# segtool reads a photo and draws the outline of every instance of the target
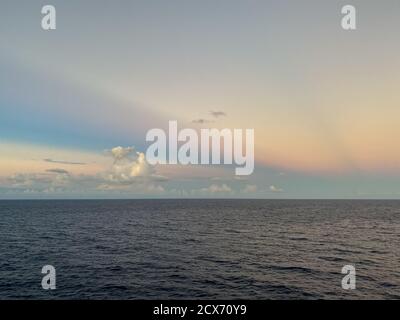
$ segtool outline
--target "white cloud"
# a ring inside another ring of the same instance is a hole
[[[210,178],[211,181],[230,182],[239,181],[246,181],[249,179],[246,177],[240,176],[236,176],[236,175],[234,176],[215,176]]]
[[[117,146],[119,147],[115,147],[110,150],[106,150],[106,153],[108,153],[114,157],[115,162],[123,159],[128,157],[129,155],[134,153],[135,149],[132,147],[125,147]]]
[[[269,189],[270,189],[271,192],[278,193],[284,192],[284,190],[273,185],[271,185]]]
[[[142,181],[148,178],[156,178],[160,176],[154,176],[154,167],[149,164],[146,159],[144,153],[138,152],[132,147],[122,148],[124,147],[116,147],[106,152],[114,157],[114,162],[110,170],[106,172],[102,175],[106,181],[114,183],[119,183],[126,184],[138,182]]]
[[[228,185],[224,184],[221,185],[213,184],[206,188],[202,188],[201,191],[203,192],[215,194],[216,193],[232,193],[233,191]]]
[[[167,181],[167,177],[155,174],[155,168],[146,161],[144,153],[136,151],[133,147],[116,147],[106,152],[106,154],[111,156],[114,160],[110,166],[109,169],[94,175],[75,175],[64,169],[58,168],[50,168],[40,173],[24,173],[16,174],[0,181],[0,189],[2,193],[44,193],[48,194],[55,193],[65,193],[76,194],[85,193],[90,194],[108,191],[122,192],[132,194],[152,194],[165,192],[164,187],[159,185],[158,182]]]
[[[8,184],[5,186],[12,190],[10,191],[20,192],[24,192],[35,193],[56,191],[58,192],[63,191],[69,186],[70,182],[70,177],[68,172],[64,170],[60,169],[50,169],[43,173],[15,174],[7,179]]]

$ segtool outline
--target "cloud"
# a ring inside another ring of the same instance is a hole
[[[80,162],[75,162],[60,160],[55,160],[47,158],[48,159],[43,159],[43,161],[51,163],[65,164],[70,165],[86,165],[86,163]]]
[[[40,186],[48,184],[52,182],[52,178],[48,175],[44,174],[31,173],[27,174],[22,173],[18,173],[13,175],[7,179],[11,187],[16,188],[37,188]]]
[[[69,172],[66,170],[58,168],[54,168],[56,169],[50,169],[46,170],[46,172],[60,174],[64,174],[69,175]]]
[[[134,147],[125,147],[117,146],[119,147],[115,147],[110,150],[106,150],[106,153],[110,154],[114,159],[114,162],[128,158],[129,155],[135,153],[135,151]]]
[[[105,152],[109,154],[114,158],[114,162],[112,166],[109,171],[105,172],[103,176],[107,182],[128,184],[136,182],[142,181],[146,178],[153,178],[154,171],[154,167],[149,164],[145,158],[145,154],[141,152],[137,152],[133,147],[116,147],[112,149]],[[159,178],[159,176],[154,176],[154,178]]]
[[[210,193],[214,194],[217,193],[232,193],[233,191],[228,185],[224,184],[221,185],[213,184],[209,186],[210,187],[200,189],[201,192]]]
[[[212,181],[224,181],[228,182],[235,181],[239,181],[244,182],[242,181],[247,181],[248,179],[247,177],[239,176],[226,176],[218,177],[220,176],[216,176],[209,179]]]
[[[73,174],[66,170],[61,168],[50,168],[40,173],[19,173],[0,181],[0,191],[7,194],[36,193],[56,194],[60,193],[69,194],[98,194],[104,191],[108,191],[123,192],[129,194],[153,194],[165,192],[164,188],[158,184],[169,179],[164,176],[156,174],[154,165],[153,167],[146,161],[144,153],[136,151],[133,147],[116,147],[105,152],[114,159],[109,168],[94,175],[79,175]],[[55,161],[46,161],[52,163]]]
[[[211,120],[203,118],[198,118],[200,119],[196,119],[192,120],[192,123],[199,124],[203,124],[216,122],[213,120]],[[209,114],[215,118],[217,118],[221,117],[226,116],[226,113],[221,111],[210,111]]]
[[[269,189],[271,190],[269,191],[276,193],[280,193],[284,192],[284,190],[273,185],[271,185]]]
[[[217,118],[220,117],[224,117],[228,115],[225,112],[221,111],[211,111],[209,112],[213,117]]]
[[[46,173],[32,173],[26,174],[22,173],[16,174],[8,178],[8,189],[17,193],[27,193],[25,192],[33,193],[37,193],[60,192],[66,190],[70,184],[70,177],[68,174],[52,171],[50,172],[46,171]]]
[[[0,180],[0,197],[12,197],[10,196],[23,197],[26,192],[31,197],[96,197],[100,196],[125,197],[182,197],[205,198],[231,197],[236,195],[253,196],[260,192],[250,181],[246,182],[240,177],[230,175],[224,176],[224,171],[211,171],[215,178],[203,174],[209,173],[210,167],[203,168],[206,171],[198,171],[198,177],[187,179],[175,179],[171,181],[166,176],[172,174],[168,170],[163,173],[162,166],[153,166],[148,163],[144,153],[131,146],[118,146],[102,151],[109,166],[92,174],[79,174],[71,169],[49,163],[41,172],[31,173],[22,173]]]
[[[214,122],[212,120],[202,119],[196,119],[191,121],[193,122],[191,123],[200,124],[210,123]]]

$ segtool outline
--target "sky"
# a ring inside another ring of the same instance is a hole
[[[398,39],[400,4],[397,0],[374,1],[298,0],[217,0],[76,1],[1,0],[0,9],[0,199],[125,198],[350,198],[374,199],[400,198],[400,96],[398,88],[400,81],[400,44]],[[170,120],[177,121],[180,128],[255,129],[255,169],[251,176],[237,176],[231,165],[150,165],[145,157],[147,147],[146,134],[152,128],[167,128]],[[357,10],[357,30],[346,31],[341,28],[341,7],[352,4]],[[48,4],[56,7],[57,30],[46,31],[41,28],[41,7]]]

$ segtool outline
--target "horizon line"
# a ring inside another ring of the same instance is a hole
[[[8,199],[0,199],[0,203],[2,201],[104,201],[127,200],[131,201],[138,200],[277,200],[282,201],[303,200],[308,201],[312,200],[317,201],[325,200],[348,201],[400,201],[400,198],[20,198],[22,199],[14,198],[10,198]]]

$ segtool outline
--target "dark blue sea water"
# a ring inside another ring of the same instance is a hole
[[[226,200],[94,200],[90,201],[0,201],[0,299],[20,298],[59,299],[173,299],[187,298],[230,299],[349,299],[370,298],[389,299],[400,298],[400,201],[368,201]],[[356,290],[346,291],[341,288],[341,268],[347,264],[355,265],[357,274]],[[41,286],[41,267],[48,264],[53,265],[57,272],[56,290],[43,290]]]

